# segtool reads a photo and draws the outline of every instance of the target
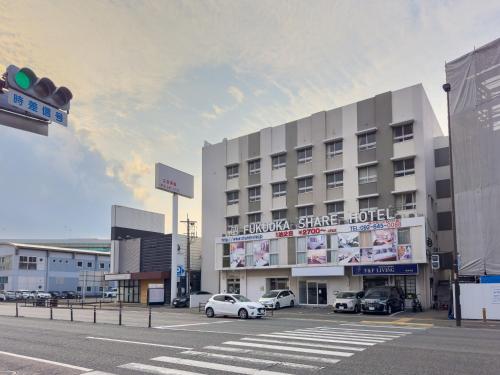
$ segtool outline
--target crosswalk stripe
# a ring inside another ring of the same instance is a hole
[[[360,341],[354,341],[338,339],[315,338],[307,337],[303,337],[293,336],[281,334],[259,334],[258,336],[275,338],[273,337],[299,340],[308,341],[327,342],[336,343],[351,344],[371,346],[375,345],[377,343],[372,342]]]
[[[225,345],[241,346],[255,348],[268,349],[282,351],[289,351],[305,353],[318,354],[345,357],[350,357],[355,353],[335,351],[314,349],[294,347],[288,346],[282,346],[262,344],[256,343],[246,342],[232,341],[228,341],[223,343]]]
[[[106,372],[96,371],[90,371],[92,372],[87,372],[80,374],[83,375],[117,375],[115,374]]]
[[[229,365],[215,363],[202,361],[190,360],[179,358],[163,356],[159,356],[161,357],[152,358],[153,361],[157,361],[172,364],[176,364],[186,366],[198,367],[206,369],[211,369],[221,371],[226,371],[246,375],[291,375],[286,373],[264,370],[244,367]]]
[[[277,352],[264,351],[248,349],[228,347],[214,346],[205,346],[204,349],[221,351],[233,353],[250,354],[259,356],[272,357],[278,357],[281,359],[285,358],[289,359],[298,360],[311,361],[316,363],[335,364],[340,361],[339,359],[323,358],[325,357],[307,356]]]
[[[325,327],[321,329],[330,330],[330,329],[347,331],[366,332],[372,332],[387,333],[405,335],[411,334],[413,332],[399,331],[393,331],[381,330],[363,329],[343,328],[344,327],[335,328]],[[356,326],[356,324],[349,324],[349,326]],[[343,326],[348,324],[342,324]]]
[[[188,351],[181,352],[181,354],[203,357],[208,358],[215,358],[225,360],[231,360],[258,364],[271,365],[279,365],[292,368],[298,369],[315,370],[319,370],[323,368],[321,367],[310,365],[288,362],[277,361],[261,359],[236,356],[232,355],[203,352],[190,350]]]
[[[338,338],[348,340],[361,340],[369,342],[375,342],[379,343],[387,341],[392,340],[392,338],[379,338],[360,336],[354,336],[346,335],[338,333],[315,333],[305,332],[287,331],[283,331],[278,334],[284,334],[292,336],[307,337],[311,337],[311,336],[315,337],[326,338]]]
[[[418,330],[425,330],[428,328],[420,327],[404,327],[392,325],[385,325],[384,322],[380,324],[384,324],[383,327],[384,328],[395,328],[399,329]],[[379,324],[380,325],[366,324],[348,324],[345,323],[340,325],[345,326],[351,326],[370,327],[379,328],[382,326]]]
[[[292,345],[312,347],[328,349],[336,349],[354,351],[362,351],[366,349],[364,348],[355,347],[349,346],[344,346],[330,345],[322,344],[308,343],[291,341],[287,341],[268,339],[249,337],[245,337],[240,340],[247,341],[252,341],[268,343],[272,343]]]
[[[117,367],[130,370],[140,371],[144,373],[159,375],[205,375],[200,373],[169,368],[154,366],[145,364],[137,363],[128,363]]]
[[[377,334],[358,332],[345,331],[337,330],[331,329],[333,330],[326,330],[320,329],[322,330],[314,329],[301,329],[295,331],[300,332],[307,332],[313,334],[324,334],[328,333],[343,334],[347,334],[350,336],[362,336],[378,338],[392,338],[390,339],[402,337],[400,335]]]

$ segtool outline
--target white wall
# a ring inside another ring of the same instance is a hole
[[[500,284],[460,284],[461,299],[462,317],[464,319],[482,319],[482,309],[486,308],[487,319],[500,320]]]
[[[163,214],[155,213],[122,206],[112,205],[112,227],[120,227],[132,229],[156,232],[161,233],[165,233],[165,218]]]

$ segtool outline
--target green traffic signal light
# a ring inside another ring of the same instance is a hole
[[[26,90],[30,88],[36,81],[37,80],[36,76],[32,70],[28,68],[21,68],[15,75],[15,81],[18,86],[24,90]]]

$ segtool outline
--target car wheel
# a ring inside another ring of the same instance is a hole
[[[387,308],[387,314],[390,315],[393,313],[392,305],[388,305]]]
[[[238,315],[240,319],[247,319],[248,317],[248,313],[246,309],[243,308],[239,310]]]
[[[290,307],[294,307],[294,300],[291,300],[290,305]]]
[[[206,309],[206,315],[209,319],[210,318],[214,317],[214,310],[210,307]]]
[[[278,310],[280,309],[280,304],[278,301],[275,305],[275,309]]]

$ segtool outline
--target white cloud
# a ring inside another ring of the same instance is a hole
[[[240,105],[244,100],[245,96],[243,92],[237,87],[234,86],[230,86],[228,89],[228,93],[235,98],[235,99]]]

